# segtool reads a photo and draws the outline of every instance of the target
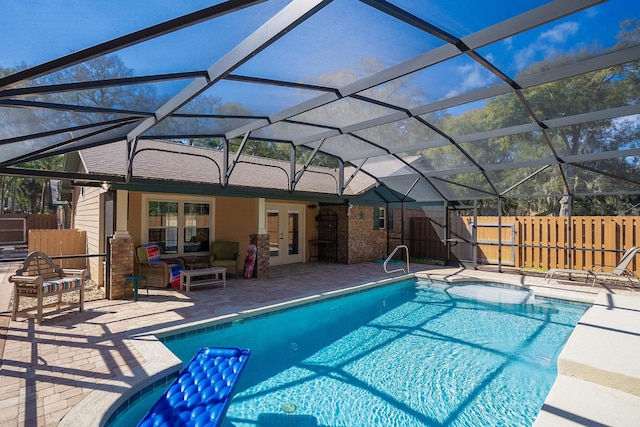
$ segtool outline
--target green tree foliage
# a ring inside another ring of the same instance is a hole
[[[93,112],[63,111],[53,108],[32,109],[17,108],[13,109],[2,109],[0,121],[7,125],[0,127],[0,139],[16,137],[48,131],[101,122],[123,116],[114,112],[97,113]],[[134,86],[112,86],[96,89],[69,91],[27,97],[28,100],[52,104],[65,104],[69,105],[147,111],[158,105],[160,101],[153,88],[142,85]],[[3,208],[31,213],[50,212],[53,208],[50,198],[50,181],[42,178],[3,177],[0,187],[2,191]],[[39,86],[127,77],[133,75],[132,70],[125,67],[121,59],[115,55],[106,55],[34,80],[29,86]],[[45,170],[62,170],[63,156],[58,156],[23,163],[17,166],[30,169]],[[0,69],[0,76],[14,73],[19,69]]]
[[[531,123],[535,119],[542,121],[635,104],[640,98],[639,61],[559,80],[521,91],[534,113],[532,117],[520,98],[511,93],[487,100],[483,108],[469,110],[458,116],[442,113],[430,115],[427,119],[437,127],[450,135],[464,135]],[[487,172],[496,184],[496,190],[505,197],[502,204],[504,214],[557,214],[562,211],[566,193],[593,194],[606,194],[616,186],[617,191],[627,178],[640,181],[640,160],[636,157],[590,161],[585,168],[567,164],[561,167],[569,187],[565,187],[559,166],[555,166],[518,186],[513,186],[536,172],[538,168],[517,168],[500,172]],[[460,144],[461,148],[482,166],[549,158],[553,158],[556,154],[562,157],[639,147],[640,131],[636,118],[610,120],[606,119],[547,130],[548,139],[540,132],[529,132]],[[592,198],[575,198],[574,213],[602,215],[615,214],[628,205],[640,200],[636,197],[599,196]],[[421,154],[432,163],[462,167],[468,164],[463,153],[452,146],[445,146],[426,150]],[[594,55],[594,51],[586,50],[534,64],[522,72],[521,76],[540,73],[582,60]],[[460,186],[450,185],[458,195],[470,197],[475,195],[471,188],[489,190],[480,174],[463,174],[451,178]],[[622,23],[617,45],[612,50],[638,45],[640,34],[640,26],[636,20]]]
[[[607,119],[555,128],[542,132],[527,132],[453,144],[438,130],[455,140],[461,136],[529,124],[536,120],[542,121],[635,104],[640,98],[640,67],[638,61],[523,89],[519,96],[510,93],[487,100],[480,106],[456,115],[448,111],[440,111],[359,131],[327,140],[331,150],[351,159],[383,154],[388,150],[395,152],[415,169],[429,171],[524,162],[639,147],[640,131],[637,118]],[[484,173],[455,173],[433,181],[450,200],[478,199],[501,193],[503,214],[559,214],[568,194],[606,194],[613,186],[640,180],[640,159],[636,157],[592,161],[584,167],[568,165],[547,167],[490,168]],[[27,99],[48,103],[105,108],[104,112],[65,111],[55,108],[29,109],[2,109],[0,139],[100,122],[139,113],[141,120],[168,100],[168,96],[159,94],[154,83],[70,91],[32,96]],[[220,99],[205,93],[195,98],[178,111],[179,115],[165,120],[149,131],[148,137],[161,135],[186,144],[221,150],[226,142],[221,135],[250,121],[255,112],[238,103],[222,103]],[[303,113],[277,125],[282,133],[294,138],[305,128],[298,122],[308,121],[321,125],[341,127],[394,112],[381,104],[386,103],[408,108],[423,104],[427,89],[405,76],[360,93],[381,103],[366,102],[352,97]],[[34,80],[32,86],[114,79],[134,75],[118,55],[106,55]],[[12,199],[22,210],[47,210],[43,195],[46,184],[40,179],[2,177],[0,197],[4,200]],[[575,198],[575,214],[613,214],[638,204],[638,197],[599,196],[592,198]],[[292,142],[270,138],[265,128],[260,138],[249,138],[241,154],[290,161]],[[354,69],[347,69],[320,76],[313,83],[329,87],[341,87],[384,68],[380,60],[367,59]],[[533,64],[515,78],[541,73],[589,58],[602,50],[595,45],[569,54]],[[640,45],[640,24],[633,19],[622,23],[615,50]],[[323,152],[321,148],[312,161],[313,165],[336,167],[339,159]],[[38,160],[22,166],[38,169],[60,169],[62,159]],[[295,147],[296,163],[305,163],[313,151],[310,147]],[[231,153],[238,152],[242,138],[236,138],[228,142]],[[0,76],[14,73],[16,69],[0,68]],[[481,202],[488,209],[493,209],[494,199]],[[434,129],[424,125],[426,120]]]

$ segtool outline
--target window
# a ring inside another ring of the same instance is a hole
[[[178,253],[178,202],[149,201],[148,206],[148,239],[149,243],[155,243],[159,245],[162,254],[174,254]]]
[[[209,203],[184,203],[184,216],[185,220],[184,239],[184,252],[196,252],[209,250],[210,222],[210,207]]]
[[[212,201],[192,201],[158,200],[154,196],[143,197],[143,206],[147,206],[146,215],[142,223],[147,225],[143,229],[143,240],[146,233],[147,243],[156,243],[160,248],[162,254],[176,254],[200,252],[208,252],[213,233],[212,226]]]
[[[378,210],[378,229],[385,229],[386,227],[386,215],[387,211],[385,207],[379,207]]]

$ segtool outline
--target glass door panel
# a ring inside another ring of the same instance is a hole
[[[303,261],[304,241],[303,227],[304,221],[304,205],[271,203],[267,205],[266,214],[266,227],[269,238],[269,246],[270,264],[274,265],[294,263]]]
[[[288,255],[298,255],[300,251],[299,248],[299,212],[295,211],[288,211]]]
[[[267,227],[267,232],[269,236],[269,253],[270,257],[279,257],[280,253],[280,216],[279,211],[275,210],[268,210],[267,213],[267,219],[266,223]]]

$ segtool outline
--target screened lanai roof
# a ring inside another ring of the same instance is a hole
[[[113,182],[136,183],[135,163],[140,140],[171,140],[222,151],[218,188],[231,185],[236,163],[247,153],[268,158],[268,152],[290,150],[289,191],[296,191],[294,177],[305,174],[311,164],[335,163],[339,180],[335,194],[342,195],[359,174],[373,180],[388,201],[434,202],[505,197],[528,197],[554,195],[640,194],[640,64],[640,3],[624,1],[557,0],[553,1],[342,0],[200,1],[181,2],[153,0],[75,2],[46,0],[5,3],[0,18],[0,174],[34,174],[33,161],[108,144],[119,144],[125,165],[110,177]],[[37,175],[89,180],[96,177],[53,171],[53,162],[39,162]]]

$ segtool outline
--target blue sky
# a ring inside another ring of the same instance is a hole
[[[323,75],[335,79],[335,85],[345,84],[345,79],[358,79],[357,70],[363,61],[375,59],[380,67],[387,67],[408,59],[439,46],[442,42],[403,23],[398,22],[355,0],[337,0],[239,69],[238,73],[270,78],[311,82]],[[171,0],[0,0],[0,66],[11,67],[21,64],[32,66],[160,22],[209,6],[215,2],[203,0],[177,1]],[[285,4],[287,0],[272,0],[240,12],[117,52],[136,75],[205,69],[264,22]],[[624,18],[640,17],[640,2],[613,0],[596,7],[483,48],[481,54],[495,62],[501,70],[513,75],[532,63],[547,57],[591,46],[609,47],[614,44],[619,22]],[[505,3],[501,0],[480,2],[467,0],[457,2],[424,0],[394,0],[397,4],[424,19],[431,20],[456,36],[463,37],[507,17],[544,3],[540,1],[521,1]],[[429,97],[437,99],[487,86],[496,78],[474,61],[452,61],[451,65],[435,68],[424,75],[425,86],[433,79],[447,79],[454,82],[442,88],[429,85]]]

